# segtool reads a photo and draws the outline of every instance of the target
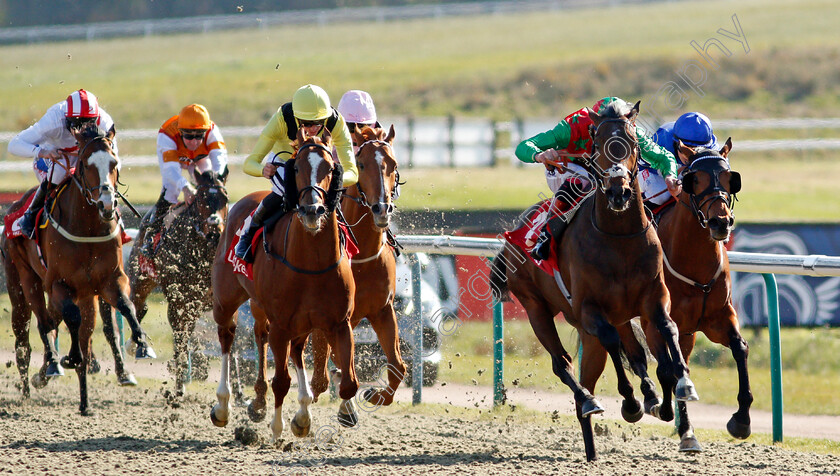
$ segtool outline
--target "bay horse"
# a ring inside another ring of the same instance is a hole
[[[727,423],[727,429],[734,438],[745,439],[751,434],[749,410],[753,399],[751,392],[747,364],[749,348],[739,329],[739,323],[733,303],[728,256],[723,245],[729,238],[734,222],[732,210],[732,198],[741,188],[740,174],[731,170],[727,158],[732,146],[731,138],[727,140],[720,152],[703,148],[691,148],[680,143],[677,152],[688,165],[683,175],[683,191],[675,205],[666,208],[661,212],[657,231],[662,245],[665,268],[665,281],[671,295],[672,306],[671,315],[680,331],[679,344],[687,362],[694,347],[697,332],[701,331],[713,342],[729,347],[737,366],[739,378],[738,409]],[[680,451],[701,451],[688,418],[685,402],[678,401],[680,445]],[[673,411],[669,389],[674,384],[669,369],[660,367],[657,371],[665,397],[660,412],[667,413],[664,418],[670,421]],[[665,344],[660,334],[651,330],[652,323],[643,319],[648,343],[654,356],[663,355]]]
[[[342,400],[337,420],[346,427],[355,425],[358,418],[352,400],[358,388],[354,367],[354,345],[350,320],[354,305],[355,285],[349,260],[344,250],[337,214],[343,175],[341,164],[333,159],[330,133],[325,130],[323,138],[306,136],[301,128],[295,142],[295,156],[285,164],[285,190],[288,207],[296,212],[284,215],[262,235],[263,246],[254,246],[253,280],[235,272],[228,259],[233,259],[232,244],[237,231],[267,192],[254,192],[239,200],[230,211],[224,237],[217,251],[212,270],[213,310],[222,352],[222,371],[217,393],[218,403],[210,410],[211,421],[217,426],[226,426],[231,411],[230,354],[236,328],[235,314],[241,303],[250,298],[259,358],[255,396],[248,408],[249,417],[256,422],[266,417],[266,345],[270,345],[275,361],[275,373],[272,383],[275,413],[270,425],[275,442],[280,437],[285,426],[281,406],[290,386],[290,377],[287,363],[290,352],[297,370],[299,411],[291,421],[292,432],[298,437],[308,435],[311,424],[309,406],[313,400],[303,361],[303,351],[309,335],[315,328],[324,333],[338,356],[338,365],[342,373],[339,394]]]
[[[623,334],[628,342],[629,321],[642,314],[662,335],[669,352],[662,356],[678,381],[675,390],[678,400],[696,400],[697,396],[678,343],[677,327],[669,316],[670,298],[664,281],[661,247],[651,221],[644,212],[637,179],[639,152],[635,121],[639,108],[638,102],[631,108],[612,101],[600,114],[589,110],[594,152],[585,164],[595,184],[594,195],[584,201],[560,240],[554,240],[560,277],[569,297],[548,302],[539,289],[549,290],[552,277],[533,266],[515,266],[526,261],[508,244],[494,261],[490,281],[501,299],[509,299],[509,292],[513,292],[525,308],[535,334],[551,356],[554,373],[573,391],[578,419],[582,429],[586,458],[591,461],[597,458],[590,416],[604,411],[592,394],[605,365],[602,347],[606,349],[616,370],[619,392],[624,398],[622,414],[633,422],[641,418],[642,407],[633,395],[633,387],[626,375],[621,361]],[[555,325],[552,305],[559,307],[568,322],[578,329],[583,347],[579,382],[574,376],[571,357],[561,344]],[[550,296],[558,294],[558,283],[554,283]],[[534,282],[543,283],[535,288]]]
[[[118,180],[118,159],[112,148],[113,129],[107,134],[93,128],[75,133],[79,147],[77,164],[69,180],[58,192],[53,202],[44,208],[43,214],[49,222],[39,232],[38,241],[25,238],[3,239],[3,256],[12,307],[12,321],[15,329],[19,371],[25,384],[28,367],[28,323],[31,311],[35,313],[41,338],[45,347],[45,373],[47,377],[59,375],[59,361],[54,339],[58,323],[63,320],[70,331],[71,343],[69,354],[60,360],[60,365],[69,369],[75,369],[79,378],[81,415],[92,415],[88,402],[87,379],[91,340],[96,318],[95,306],[97,295],[124,315],[132,331],[132,340],[137,346],[136,358],[154,358],[154,353],[136,317],[135,309],[128,297],[129,291],[128,279],[123,269],[120,226],[118,222],[115,185]],[[19,201],[11,209],[21,208],[23,202]],[[48,305],[43,297],[47,292]]]
[[[189,204],[180,201],[171,212],[174,217],[162,237],[153,259],[143,256],[140,251],[143,246],[146,227],[151,219],[152,209],[147,213],[130,254],[128,272],[131,291],[130,298],[138,312],[138,318],[141,322],[148,310],[147,298],[156,286],[160,286],[167,300],[167,317],[173,332],[174,357],[169,368],[175,377],[176,391],[183,394],[188,375],[188,357],[192,352],[192,358],[198,361],[200,355],[191,341],[197,321],[201,315],[212,309],[211,284],[211,267],[224,227],[229,200],[225,184],[228,173],[228,168],[221,175],[211,170],[202,172],[194,171],[196,186],[195,199]]]
[[[389,131],[378,128],[365,127],[355,131],[353,139],[358,146],[356,157],[360,180],[342,196],[341,210],[350,226],[359,246],[359,252],[351,261],[354,281],[365,285],[356,287],[353,313],[350,323],[354,329],[365,316],[376,333],[387,360],[388,385],[386,389],[376,390],[369,387],[362,395],[373,405],[391,405],[396,390],[404,378],[406,368],[399,349],[399,333],[394,306],[394,299],[396,291],[396,259],[388,237],[388,229],[393,211],[396,189],[399,182],[398,164],[394,154],[393,143],[396,134],[392,125]],[[312,348],[314,367],[311,385],[315,400],[328,388],[327,363],[330,347],[325,337],[319,331],[312,335]]]

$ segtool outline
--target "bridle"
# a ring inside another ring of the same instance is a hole
[[[300,198],[306,193],[313,190],[317,192],[326,203],[327,199],[328,191],[316,184],[309,185],[299,190],[296,199],[295,208],[300,214]],[[324,145],[316,143],[306,143],[296,150],[294,158],[299,157],[302,152],[307,149],[314,148],[322,150],[330,157],[332,156],[332,150]],[[336,169],[334,164],[332,164],[329,172],[331,176]]]
[[[83,158],[85,152],[93,143],[102,141],[108,145],[109,149],[112,148],[113,142],[105,136],[97,136],[86,142],[78,152],[79,161],[78,162],[77,172],[72,176],[73,181],[80,190],[87,203],[92,206],[97,206],[97,199],[93,198],[94,191],[98,191],[100,198],[102,194],[110,193],[116,196],[116,192],[114,186],[108,182],[92,187],[88,186],[85,172],[88,166]],[[116,213],[112,218],[108,221],[116,219]]]
[[[635,135],[627,133],[629,127],[635,128],[634,124],[625,117],[614,118],[605,119],[596,127],[590,124],[590,134],[593,140],[592,154],[584,158],[585,167],[600,190],[606,192],[608,180],[614,178],[627,178],[632,189],[637,176],[640,150],[638,140]],[[598,165],[596,160],[600,150],[607,150],[610,144],[619,140],[623,147],[630,145],[629,153],[622,160],[605,170]],[[631,140],[629,145],[625,139],[614,134],[602,146],[597,138],[600,128],[607,123],[625,123],[624,131]],[[632,157],[637,157],[635,163],[631,171],[623,162]]]
[[[734,205],[733,199],[737,200],[736,194],[740,189],[741,180],[738,172],[732,171],[724,157],[714,151],[706,149],[699,152],[692,159],[686,171],[683,175],[684,190],[689,195],[690,209],[702,227],[707,229],[709,220],[702,211],[704,207],[710,207],[716,200],[722,200],[731,211]],[[698,193],[693,190],[685,190],[685,183],[692,183],[694,174],[702,171],[709,175],[711,180],[709,185],[702,191]],[[729,192],[724,188],[719,178],[720,172],[731,171],[730,188]],[[689,206],[680,201],[683,206]]]
[[[366,195],[362,189],[360,184],[358,181],[355,186],[359,196],[358,198],[347,195],[343,195],[345,196],[363,207],[370,209],[372,206],[367,199]],[[362,148],[368,145],[375,145],[377,144],[387,146],[393,153],[393,148],[389,142],[379,139],[372,139],[364,142],[358,146],[357,156],[361,152]],[[395,167],[394,174],[395,172],[395,185],[390,194],[391,201],[394,202],[397,197],[397,187],[405,183],[400,181],[400,177],[399,170]]]

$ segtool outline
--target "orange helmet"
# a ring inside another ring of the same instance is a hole
[[[205,107],[199,104],[192,104],[185,107],[180,111],[178,119],[178,129],[195,130],[208,130],[211,126],[211,122],[209,114]]]

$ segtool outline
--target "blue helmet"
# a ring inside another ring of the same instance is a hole
[[[675,141],[674,136],[674,121],[663,124],[653,136],[653,139],[656,144],[666,149],[673,154],[677,153],[673,150]]]
[[[685,144],[692,147],[703,147],[717,150],[718,148],[716,137],[713,132],[712,124],[708,117],[701,113],[697,112],[688,112],[679,117],[675,122],[673,128],[674,141],[680,140]]]

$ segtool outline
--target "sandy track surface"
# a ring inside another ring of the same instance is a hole
[[[601,419],[596,425],[599,462],[585,463],[579,427],[561,421],[536,424],[533,419],[519,420],[516,411],[487,413],[493,397],[486,388],[450,385],[424,390],[424,400],[448,405],[416,408],[404,403],[362,414],[358,429],[340,429],[333,419],[338,405],[325,399],[313,407],[313,437],[295,439],[287,429],[279,444],[271,444],[267,422],[250,423],[244,408],[236,407],[227,428],[214,428],[207,415],[215,397],[212,392],[173,399],[163,382],[150,388],[119,388],[112,374],[92,379],[91,403],[96,415],[84,418],[78,414],[78,388],[73,373],[43,390],[33,391],[33,398],[23,401],[16,387],[12,368],[0,375],[0,462],[0,472],[19,474],[287,474],[302,472],[323,474],[491,474],[840,474],[840,457],[796,452],[750,443],[704,443],[706,451],[698,455],[677,453],[675,438],[642,436],[635,426]],[[542,410],[571,413],[568,395],[546,396],[514,388],[510,400],[530,407],[529,399]],[[152,371],[159,377],[162,364],[131,364],[138,377]],[[283,412],[288,419],[297,409],[295,387],[285,401]],[[401,389],[397,399],[411,401],[410,389]],[[461,404],[473,407],[470,412],[453,408]],[[219,374],[211,371],[211,381]]]

